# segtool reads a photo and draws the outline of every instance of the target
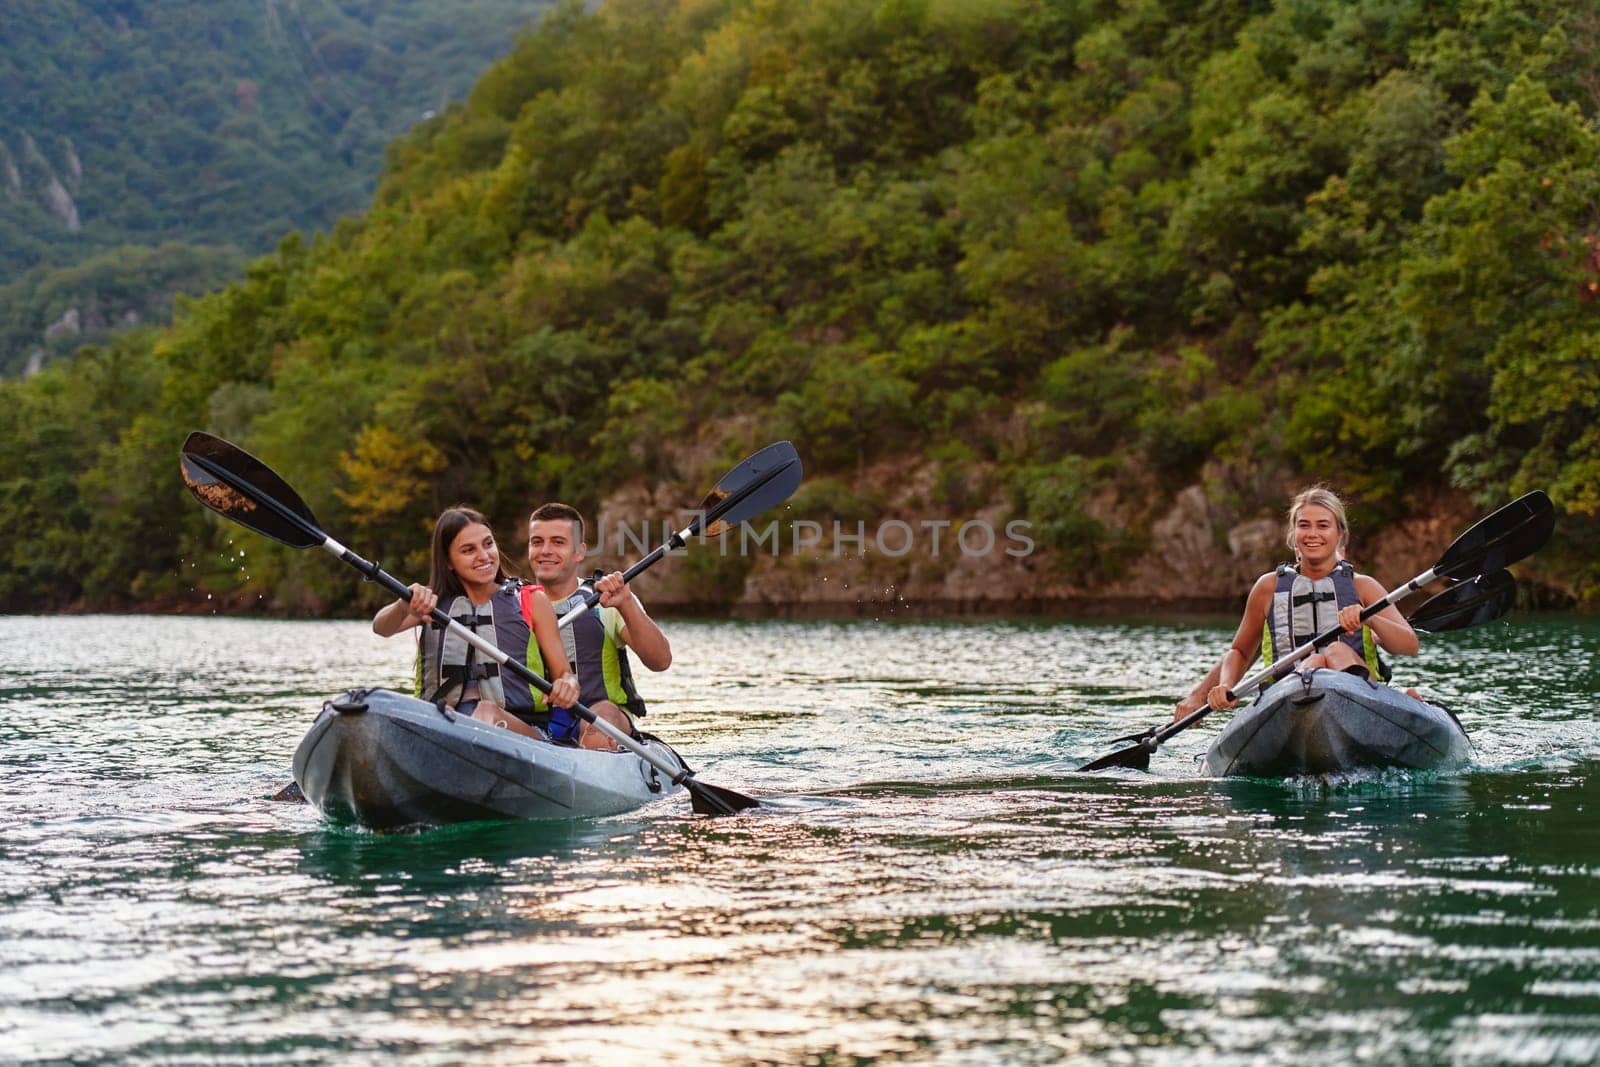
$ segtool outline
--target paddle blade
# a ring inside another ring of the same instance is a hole
[[[1468,581],[1457,584],[1431,598],[1410,615],[1408,620],[1415,630],[1430,633],[1438,633],[1484,624],[1504,616],[1514,604],[1516,596],[1516,583],[1507,571],[1497,570]]]
[[[790,442],[782,441],[770,445],[749,457],[727,473],[701,503],[700,534],[708,537],[717,536],[747,519],[787,500],[799,485],[804,471],[798,454]]]
[[[1548,541],[1553,531],[1555,519],[1553,503],[1543,491],[1535,490],[1506,505],[1483,519],[1458,538],[1443,554],[1434,569],[1439,576],[1462,579],[1503,569],[1535,552]]]
[[[181,451],[181,472],[188,490],[206,507],[265,536],[295,548],[320,546],[326,539],[309,508],[279,476],[258,459],[222,438],[197,430],[188,436]]]
[[[726,788],[709,785],[691,777],[684,780],[684,784],[690,792],[692,810],[699,814],[714,815],[729,815],[761,805],[756,799]]]
[[[1101,757],[1081,767],[1080,771],[1096,771],[1115,767],[1140,770],[1148,770],[1151,756],[1150,748],[1143,742],[1124,749],[1118,750]]]

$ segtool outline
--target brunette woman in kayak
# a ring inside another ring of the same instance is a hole
[[[1174,708],[1175,721],[1209,703],[1213,709],[1232,708],[1236,702],[1227,695],[1268,641],[1264,659],[1271,663],[1331,627],[1336,620],[1344,633],[1331,644],[1297,663],[1297,671],[1325,668],[1382,676],[1378,648],[1395,655],[1415,655],[1420,648],[1415,631],[1392,604],[1364,622],[1359,618],[1364,607],[1384,597],[1387,591],[1373,578],[1355,572],[1343,555],[1350,534],[1343,501],[1328,488],[1317,485],[1298,494],[1290,506],[1286,541],[1297,559],[1259,577],[1250,592],[1242,619],[1230,646],[1216,666]]]
[[[480,631],[511,657],[526,663],[532,631],[544,663],[553,667],[550,704],[568,708],[579,696],[577,675],[568,666],[554,611],[540,587],[508,579],[502,567],[497,544],[483,516],[472,508],[458,507],[445,510],[436,521],[432,537],[429,585],[411,584],[409,600],[397,600],[378,611],[372,620],[373,631],[386,637],[426,624],[418,643],[417,695],[429,701],[453,704],[460,713],[524,735],[548,738],[539,719],[548,720],[549,712],[537,713],[530,689],[523,679],[484,658],[468,642],[429,620],[431,612],[443,599],[447,614],[476,633]]]

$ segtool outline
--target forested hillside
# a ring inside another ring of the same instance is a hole
[[[479,81],[467,101],[394,143],[371,211],[311,243],[292,236],[224,292],[185,304],[173,329],[131,335],[0,390],[0,513],[10,537],[0,599],[7,607],[238,596],[292,611],[339,611],[356,603],[349,575],[225,528],[184,497],[175,452],[190,428],[208,427],[258,452],[303,492],[325,523],[403,572],[425,574],[425,535],[436,508],[471,499],[508,529],[533,499],[564,498],[587,508],[631,481],[697,480],[773,436],[792,436],[809,466],[797,512],[870,519],[893,493],[864,475],[900,460],[927,482],[930,507],[1027,517],[1041,546],[1040,573],[1109,582],[1150,547],[1150,526],[1193,484],[1240,514],[1275,514],[1291,482],[1325,476],[1353,496],[1366,523],[1396,519],[1445,486],[1493,504],[1533,486],[1548,489],[1562,513],[1559,543],[1542,557],[1544,580],[1588,604],[1600,596],[1594,537],[1599,497],[1600,85],[1594,77],[1600,20],[1584,5],[1504,0],[1219,0],[1191,6],[1121,0],[818,0],[809,4],[618,0],[594,12],[563,6]]]
[[[361,211],[370,199],[386,144],[428,114],[464,97],[474,81],[545,5],[534,0],[210,0],[202,4],[153,3],[136,0],[8,0],[0,14],[0,305],[0,374],[17,372],[30,354],[53,355],[70,341],[71,326],[27,300],[36,290],[64,291],[85,280],[52,272],[101,257],[92,275],[107,278],[117,260],[142,259],[154,247],[175,242],[263,254],[289,230],[325,228],[340,216]],[[154,303],[166,319],[173,290],[152,284],[116,306],[115,319]],[[192,293],[211,289],[237,273],[204,272]],[[68,307],[115,303],[112,293],[89,291]],[[137,289],[141,274],[133,268],[118,273],[114,289]],[[41,332],[54,324],[58,332],[44,345]]]

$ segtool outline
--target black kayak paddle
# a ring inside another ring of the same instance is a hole
[[[1553,532],[1555,517],[1552,502],[1543,491],[1535,490],[1487,515],[1449,546],[1435,565],[1363,609],[1361,619],[1366,620],[1439,578],[1455,579],[1462,583],[1425,604],[1432,632],[1467,627],[1499,617],[1514,598],[1514,587],[1508,599],[1504,582],[1493,575],[1544,546]],[[1212,710],[1208,704],[1178,720],[1113,740],[1110,744],[1132,743],[1084,765],[1080,770],[1093,771],[1114,767],[1147,770],[1151,755],[1167,740],[1205,718]],[[1337,624],[1229,690],[1229,701],[1253,691],[1288,667],[1337,640],[1343,630]],[[1456,595],[1459,600],[1444,600],[1434,609],[1434,601]]]
[[[298,494],[260,460],[222,438],[197,430],[186,439],[181,453],[181,470],[187,488],[202,504],[229,519],[294,549],[322,547],[401,599],[410,598],[409,586],[328,536]],[[688,790],[694,810],[703,814],[724,815],[759,806],[759,801],[732,790],[701,782],[688,770],[678,768],[581,704],[575,703],[572,712]],[[434,622],[451,630],[482,653],[548,696],[551,683],[435,607],[430,617]]]
[[[1496,570],[1467,581],[1457,583],[1432,597],[1408,616],[1408,622],[1419,632],[1438,633],[1485,624],[1503,616],[1514,606],[1516,595],[1516,582],[1507,570]]]
[[[758,514],[787,500],[799,485],[803,471],[798,453],[789,441],[781,441],[768,446],[747,458],[724,476],[704,499],[694,519],[682,530],[674,532],[667,540],[623,572],[623,582],[629,582],[673,550],[683,547],[694,536],[714,537]],[[584,581],[575,595],[583,601],[572,606],[559,619],[559,626],[568,626],[598,601],[593,578]]]

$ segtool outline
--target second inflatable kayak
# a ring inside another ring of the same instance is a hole
[[[565,819],[620,814],[682,789],[636,754],[566,747],[512,733],[415,698],[384,689],[350,692],[326,703],[294,754],[293,775],[307,799],[332,817],[380,829],[494,819]],[[683,761],[662,741],[644,742],[680,768]]]
[[[1444,708],[1412,698],[1399,689],[1347,673],[1324,669],[1286,677],[1263,691],[1254,702],[1238,711],[1206,753],[1203,771],[1212,776],[1282,777],[1335,774],[1392,768],[1449,770],[1461,767],[1471,759],[1471,745],[1458,719]]]

